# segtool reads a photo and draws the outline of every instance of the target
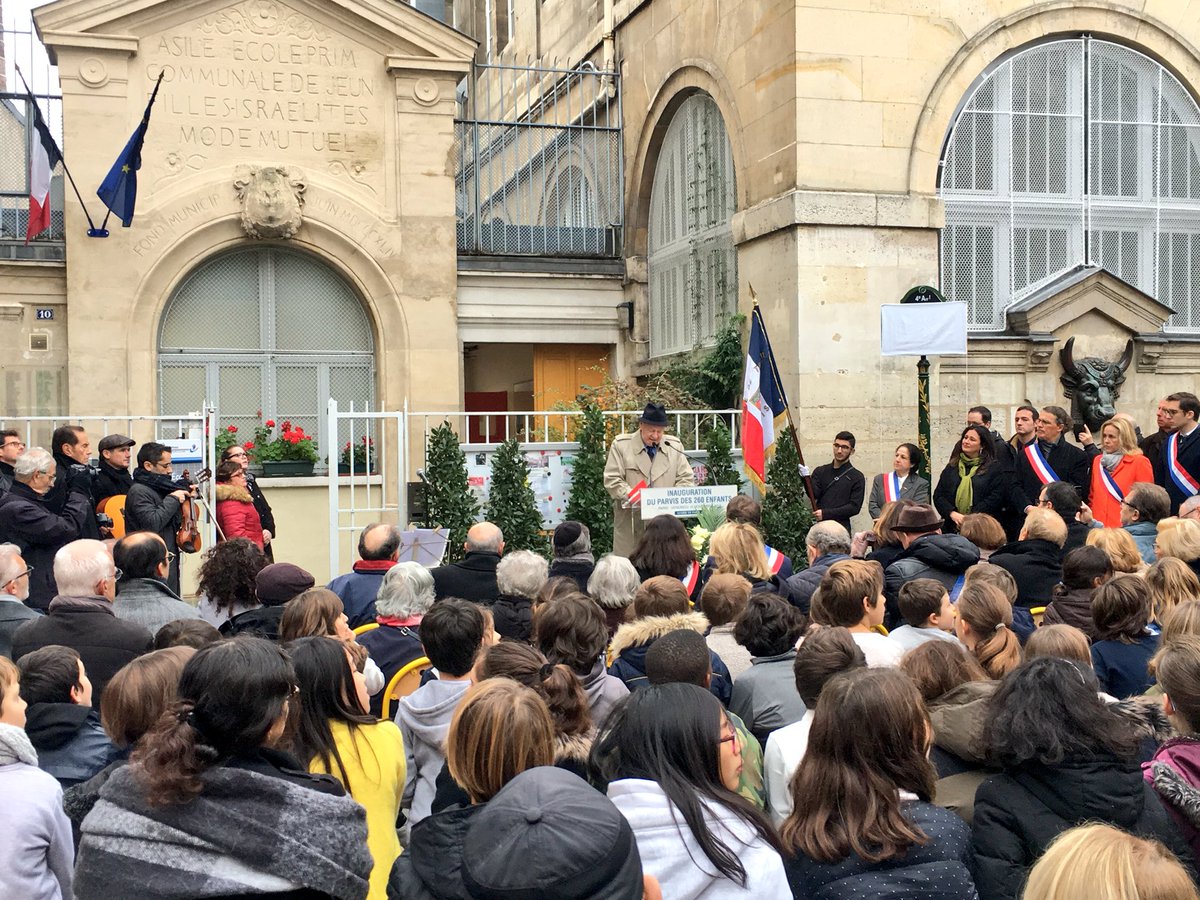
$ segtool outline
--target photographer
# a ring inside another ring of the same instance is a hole
[[[193,495],[187,490],[182,490],[172,478],[171,448],[161,443],[149,442],[142,445],[137,454],[138,465],[133,475],[133,484],[127,493],[125,516],[127,532],[150,531],[158,534],[163,540],[169,552],[170,566],[167,583],[173,593],[179,596],[180,584],[177,533],[182,521],[181,507]]]
[[[85,521],[89,519],[94,523],[90,503],[90,480],[85,467],[77,466],[58,481],[65,498],[61,514],[51,509],[45,499],[56,482],[57,466],[51,454],[41,448],[31,448],[18,457],[14,465],[14,483],[11,491],[0,498],[0,542],[17,544],[30,574],[30,590],[27,605],[44,610],[57,593],[53,570],[54,556],[61,547],[79,538]]]
[[[90,466],[91,447],[88,434],[82,426],[64,425],[55,429],[51,439],[51,449],[57,469],[57,480],[45,497],[46,506],[56,514],[63,514],[68,498],[68,475],[75,479],[79,485],[86,485],[86,495],[88,499],[88,512],[79,537],[97,539],[101,536],[95,512],[97,498],[96,470]]]

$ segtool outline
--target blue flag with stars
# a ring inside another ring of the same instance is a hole
[[[141,154],[151,113],[162,78],[161,73],[150,98],[141,121],[97,191],[98,195],[112,214],[121,219],[123,227],[130,227],[133,218],[137,192],[137,172],[141,166]]]

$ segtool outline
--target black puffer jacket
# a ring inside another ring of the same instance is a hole
[[[894,621],[893,613],[898,616],[898,591],[904,583],[919,578],[932,578],[950,590],[966,570],[979,562],[980,554],[979,548],[959,535],[933,534],[922,536],[909,546],[885,571],[885,595],[888,604],[889,620]]]
[[[1042,539],[1028,539],[1007,544],[994,552],[987,561],[1008,571],[1016,582],[1018,593],[1016,605],[1026,607],[1046,606],[1053,598],[1053,589],[1062,580],[1062,549],[1052,542]]]
[[[1138,763],[1120,761],[1110,755],[1070,760],[1056,765],[1030,763],[985,780],[976,794],[972,842],[974,878],[982,900],[1005,900],[1018,897],[1031,867],[1060,833],[1087,822],[1102,822],[1166,844],[1190,870],[1191,850],[1150,785],[1145,783]]]
[[[406,850],[396,859],[390,874],[387,890],[388,900],[471,900],[463,881],[463,844],[467,830],[475,814],[486,807],[481,805],[457,807],[429,816],[413,826],[411,837]]]

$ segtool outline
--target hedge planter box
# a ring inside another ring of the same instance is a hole
[[[314,463],[310,461],[296,460],[267,460],[262,462],[262,477],[266,478],[279,477],[309,477],[313,475]]]

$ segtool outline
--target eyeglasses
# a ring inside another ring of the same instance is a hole
[[[22,578],[31,575],[35,568],[31,565],[22,572],[0,586],[1,587],[5,587],[18,581]]]
[[[18,440],[12,441],[7,441],[0,445],[0,449],[10,447],[15,447],[24,448],[26,445],[22,442]]]
[[[166,553],[166,560],[168,564],[173,562],[177,558],[177,554],[173,552],[168,550]]]
[[[1172,409],[1160,408],[1158,411],[1166,415],[1173,416],[1180,414],[1181,410],[1179,409]]]
[[[118,567],[114,569],[113,574],[107,577],[115,582],[120,580],[123,575],[123,570]]]
[[[738,736],[736,732],[732,732],[728,735],[721,736],[719,743],[721,744],[730,743],[738,744]]]

